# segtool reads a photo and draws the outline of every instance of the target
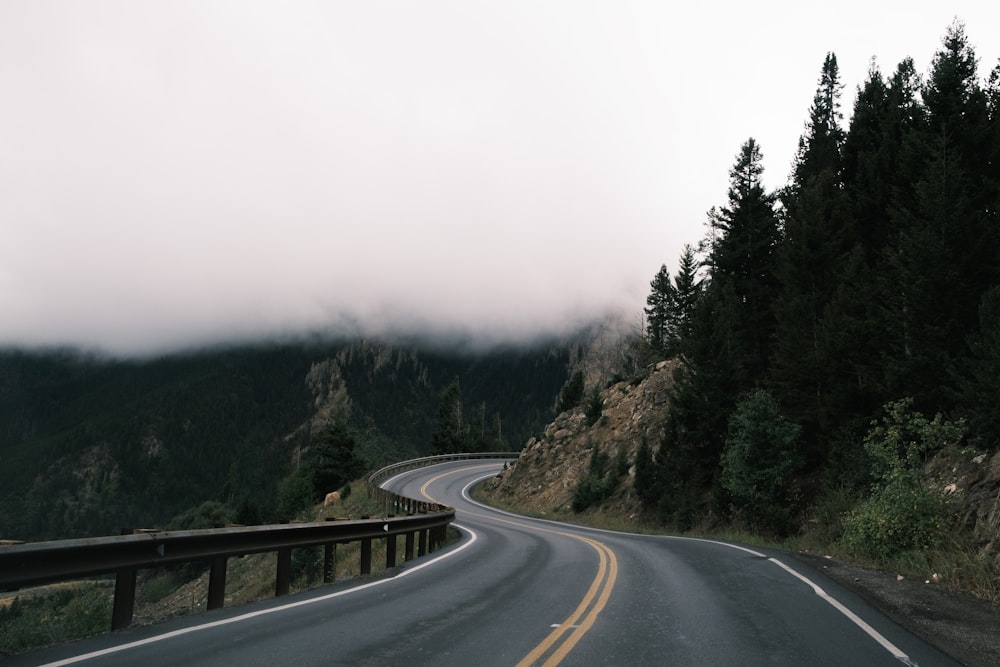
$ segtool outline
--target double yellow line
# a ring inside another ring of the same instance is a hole
[[[617,560],[613,551],[604,544],[588,538],[560,531],[538,529],[566,536],[585,542],[598,552],[600,561],[598,572],[582,601],[570,616],[556,628],[522,660],[517,663],[517,667],[531,667],[548,655],[541,667],[553,667],[561,662],[591,628],[610,597],[616,581],[618,570]],[[572,633],[557,645],[565,633],[571,629]]]
[[[540,527],[487,515],[475,513],[479,517],[520,527],[576,539],[592,547],[598,553],[599,561],[598,572],[581,602],[567,619],[554,627],[553,631],[526,656],[517,663],[517,667],[532,667],[544,659],[541,667],[555,667],[564,659],[591,628],[610,597],[618,575],[618,564],[614,552],[604,544],[595,540],[568,532]],[[469,467],[437,475],[421,486],[421,494],[433,502],[438,502],[427,493],[427,488],[434,482],[449,475],[467,471]]]

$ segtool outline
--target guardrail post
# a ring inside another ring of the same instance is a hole
[[[423,529],[419,531],[418,538],[417,556],[420,557],[426,555],[427,551],[428,533],[428,529]]]
[[[224,607],[225,590],[227,571],[227,559],[224,555],[212,559],[211,564],[208,593],[207,608],[210,610]]]
[[[361,540],[360,569],[360,574],[363,575],[371,574],[372,538],[364,538]]]
[[[335,579],[336,561],[336,543],[328,543],[324,545],[323,582],[327,584],[333,583]]]
[[[432,552],[438,549],[446,541],[446,528],[442,529],[444,527],[438,527],[430,530],[429,549]]]
[[[291,547],[284,547],[277,550],[277,561],[275,585],[275,597],[286,596],[289,592],[291,569]]]
[[[386,569],[395,567],[397,556],[397,535],[390,535],[386,537]]]
[[[405,533],[404,561],[409,561],[414,559],[414,551],[415,535],[413,531]]]
[[[133,617],[137,575],[137,571],[135,567],[120,568],[116,573],[116,580],[111,625],[112,631],[127,628],[130,624]],[[121,535],[133,534],[134,530],[129,528],[124,528],[120,530]]]

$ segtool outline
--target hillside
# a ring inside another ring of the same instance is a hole
[[[533,347],[498,349],[483,352],[453,351],[416,344],[350,341],[338,343],[249,346],[210,350],[146,360],[108,360],[69,351],[38,353],[17,350],[0,352],[0,539],[58,539],[114,533],[123,526],[162,527],[175,517],[207,501],[217,501],[250,519],[279,520],[275,513],[277,484],[301,459],[313,434],[333,413],[346,414],[357,437],[358,453],[371,468],[398,459],[428,454],[442,390],[458,378],[467,419],[478,413],[495,418],[507,446],[516,448],[551,419],[554,400],[567,376],[573,341],[544,342]]]
[[[633,486],[637,451],[643,438],[651,448],[663,440],[669,394],[676,362],[663,361],[655,365],[646,375],[630,381],[617,382],[601,392],[601,415],[594,424],[589,424],[583,406],[560,414],[546,426],[542,435],[527,442],[519,458],[488,487],[488,491],[502,501],[516,499],[518,504],[546,512],[571,512],[575,491],[588,472],[589,462],[595,447],[612,462],[623,455],[628,464],[626,474],[600,508],[605,513],[633,519],[643,510]]]

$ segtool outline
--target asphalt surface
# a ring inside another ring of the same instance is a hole
[[[766,550],[695,539],[631,535],[583,528],[511,515],[473,503],[465,493],[474,482],[495,473],[502,465],[495,462],[455,462],[404,473],[386,483],[393,490],[455,506],[462,540],[396,571],[395,576],[337,584],[278,600],[210,612],[110,634],[3,660],[3,664],[160,665],[483,665],[888,665],[915,664],[929,666],[958,664],[810,566]]]

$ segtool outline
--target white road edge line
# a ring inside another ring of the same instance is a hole
[[[848,608],[830,595],[820,586],[804,575],[777,559],[746,547],[714,540],[676,536],[642,535],[648,538],[659,539],[699,541],[715,544],[742,551],[769,561],[787,572],[813,589],[815,594],[833,607],[878,643],[898,660],[909,667],[916,667],[908,655]],[[463,498],[473,504],[505,515],[564,526],[568,524],[550,520],[531,517],[523,517],[507,511],[491,507],[472,499],[467,492],[475,483],[493,475],[488,475],[474,481],[465,487],[462,492]],[[593,532],[633,536],[639,534],[581,526],[574,526]]]
[[[159,635],[45,664],[39,667],[60,667],[158,642],[199,631],[214,628],[329,600],[347,595],[359,591],[393,582],[460,553],[474,544],[478,538],[477,532],[453,522],[453,526],[467,533],[470,537],[469,541],[456,548],[413,567],[405,569],[394,576],[374,581],[348,589],[271,608],[255,611],[230,618],[180,629]]]

